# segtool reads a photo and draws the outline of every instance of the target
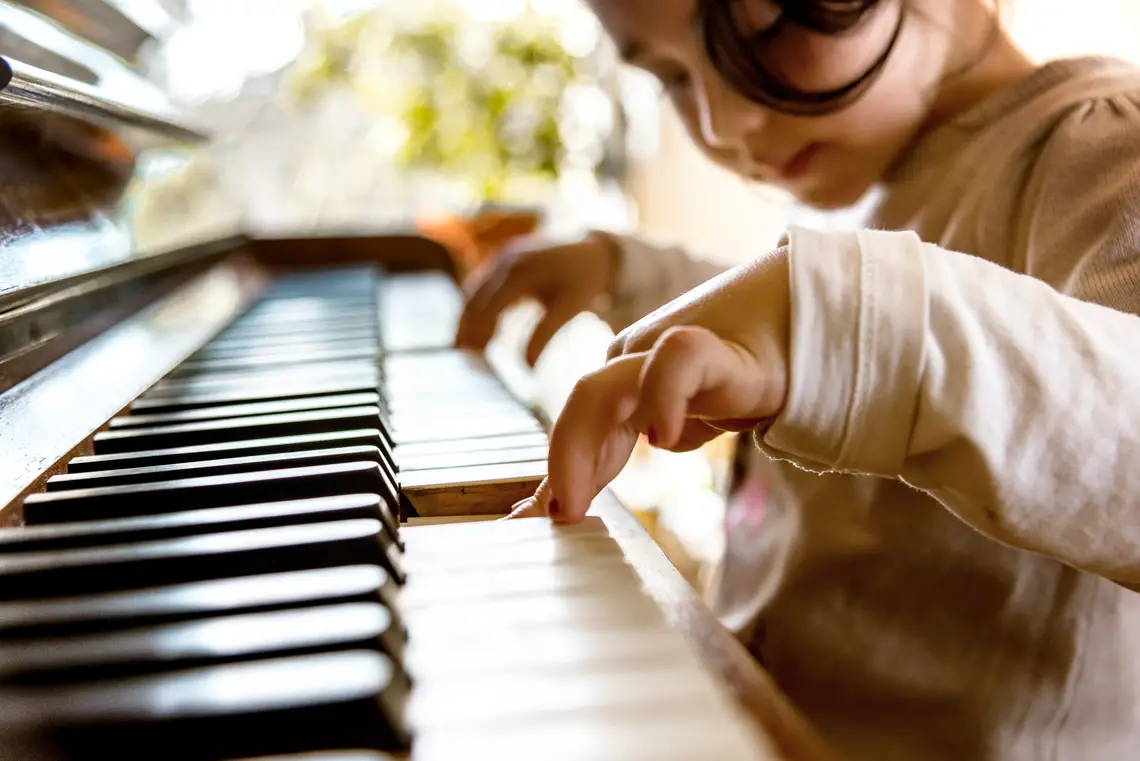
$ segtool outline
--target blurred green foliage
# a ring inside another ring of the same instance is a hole
[[[352,87],[368,107],[397,115],[407,133],[397,157],[403,166],[435,170],[470,181],[484,202],[500,201],[510,176],[556,179],[565,148],[560,129],[563,103],[567,88],[583,75],[581,62],[562,47],[556,27],[528,14],[509,23],[474,24],[459,9],[449,13],[445,5],[417,23],[400,25],[379,10],[351,19],[321,34],[291,72],[293,94],[302,99],[314,97],[333,83]]]

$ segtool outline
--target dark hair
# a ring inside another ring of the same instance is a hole
[[[707,55],[720,75],[746,98],[776,110],[797,115],[818,115],[842,109],[860,97],[873,83],[884,68],[899,39],[906,10],[906,0],[901,1],[897,25],[885,49],[866,71],[845,86],[825,91],[809,91],[798,89],[770,70],[763,60],[763,54],[780,35],[793,27],[826,35],[840,35],[856,28],[883,4],[885,0],[774,0],[780,11],[776,22],[761,30],[748,30],[736,14],[742,0],[699,0],[698,19],[699,29]]]

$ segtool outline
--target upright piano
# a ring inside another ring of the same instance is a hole
[[[639,524],[611,494],[602,494],[584,525],[559,528],[544,520],[491,521],[532,490],[545,473],[547,425],[509,390],[483,358],[450,348],[460,298],[448,252],[415,234],[256,236],[239,230],[171,230],[160,246],[136,230],[138,178],[185,145],[210,139],[183,120],[128,62],[24,6],[0,4],[0,307],[0,758],[336,761],[649,761],[802,761],[828,758],[825,748],[733,638],[722,630]]]

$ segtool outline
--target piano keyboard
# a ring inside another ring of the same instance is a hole
[[[72,759],[237,759],[319,752],[329,761],[368,749],[360,758],[423,761],[659,761],[707,759],[763,761],[772,759],[649,597],[600,518],[569,529],[538,520],[404,527],[403,583],[377,557],[379,525],[346,513],[386,508],[369,495],[308,504],[310,512],[328,508],[330,522],[281,529],[243,530],[219,520],[144,527],[135,519],[27,530],[21,542],[12,529],[0,554],[0,700],[17,704],[50,730],[50,739]],[[302,511],[295,503],[277,514]]]
[[[243,316],[152,387],[94,438],[94,455],[72,459],[67,472],[48,481],[49,499],[29,502],[33,523],[43,511],[68,511],[73,503],[84,516],[99,517],[102,503],[124,511],[129,502],[163,498],[173,508],[186,502],[247,500],[246,494],[277,496],[332,496],[359,487],[361,477],[383,483],[374,487],[402,504],[400,518],[506,512],[510,505],[532,492],[545,474],[547,436],[539,420],[504,387],[481,359],[449,348],[450,330],[395,330],[387,325],[423,325],[423,302],[446,305],[456,288],[445,276],[424,274],[384,277],[374,268],[350,268],[284,276]],[[409,303],[407,289],[422,297]]]
[[[643,588],[603,519],[563,528],[538,520],[409,526],[400,517],[429,503],[442,514],[484,510],[540,479],[547,439],[533,417],[475,360],[426,338],[403,335],[399,351],[389,351],[379,324],[381,282],[375,273],[358,270],[286,276],[246,314],[152,388],[94,439],[94,455],[77,458],[24,503],[26,527],[0,531],[0,706],[18,706],[19,721],[44,731],[64,758],[217,761],[278,757],[283,761],[523,761],[663,761],[711,758],[748,761],[774,760]]]

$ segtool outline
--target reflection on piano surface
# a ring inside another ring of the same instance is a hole
[[[168,113],[124,104],[106,82],[133,76],[126,65],[107,81],[59,83],[30,63],[3,59],[16,74],[17,98],[0,97],[0,162],[14,168],[0,194],[0,505],[7,528],[0,531],[0,738],[6,759],[243,759],[275,756],[315,761],[457,760],[821,759],[823,750],[736,643],[720,629],[631,515],[607,493],[581,527],[557,528],[545,521],[487,522],[534,489],[545,472],[546,428],[481,359],[449,348],[459,296],[446,251],[415,236],[192,239],[166,250],[143,250],[133,244],[124,190],[138,163],[138,130],[162,139],[197,139]]]

